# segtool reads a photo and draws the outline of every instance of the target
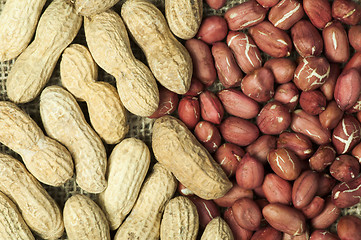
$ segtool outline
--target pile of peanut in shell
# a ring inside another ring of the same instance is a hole
[[[0,80],[2,88],[0,106],[0,216],[0,239],[280,239],[328,239],[361,240],[361,177],[360,173],[361,143],[361,4],[350,0],[327,1],[267,0],[234,1],[218,0],[197,1],[99,0],[9,0],[0,3]]]

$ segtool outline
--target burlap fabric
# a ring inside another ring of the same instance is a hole
[[[151,143],[152,125],[154,120],[148,118],[144,118],[128,113],[128,120],[130,127],[127,137],[135,137],[142,140],[150,147]],[[91,197],[92,199],[97,200],[97,196],[86,192],[79,188],[75,182],[74,178],[62,186],[57,188],[46,185],[42,185],[56,201],[62,209],[63,208],[65,201],[71,196],[77,193],[80,193]],[[8,100],[5,83],[9,72],[15,60],[11,60],[4,62],[0,62],[0,100]],[[36,98],[35,100],[29,103],[20,105],[20,107],[32,117],[38,124],[42,128],[43,128],[39,112],[39,98]],[[204,9],[204,15],[223,15],[226,10],[247,0],[228,0],[226,5],[217,11],[210,8],[205,4]],[[115,79],[100,68],[99,69],[98,81],[105,81],[115,85]],[[60,85],[59,61],[55,70],[48,84],[49,85]],[[361,203],[351,208],[345,209],[342,211],[342,215],[355,214],[361,216]],[[132,41],[132,47],[135,57],[146,63],[144,55],[140,49]],[[85,37],[83,27],[73,42],[86,45]],[[0,152],[12,155],[21,161],[21,157],[0,143]],[[152,2],[164,13],[164,0],[149,0]],[[222,86],[219,82],[210,87],[210,90],[217,91],[222,89]],[[121,0],[117,5],[113,7],[116,12],[120,13],[121,4],[126,0]],[[85,102],[80,104],[87,119],[89,119]],[[0,14],[6,1],[7,0],[0,0]],[[108,154],[108,156],[114,146],[106,146]],[[330,229],[335,232],[335,223]],[[46,8],[51,1],[49,0],[48,1],[43,10]],[[268,58],[265,54],[263,57],[264,60]],[[67,239],[66,234],[61,239]]]

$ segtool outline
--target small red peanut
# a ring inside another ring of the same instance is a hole
[[[250,240],[253,234],[253,231],[248,230],[241,227],[236,221],[234,217],[234,213],[231,207],[224,212],[224,219],[227,223],[231,229],[234,237],[235,239]]]
[[[232,177],[236,172],[237,167],[241,159],[244,155],[245,153],[243,149],[236,145],[231,143],[225,143],[219,147],[216,151],[214,155],[214,159],[218,162],[228,177]]]
[[[358,159],[358,160],[361,165],[361,143],[358,144],[353,148],[351,153],[354,157]]]
[[[258,115],[256,121],[257,125],[261,132],[265,134],[276,135],[281,133],[286,130],[289,126],[291,122],[291,115],[286,107],[281,104],[280,102],[276,101],[271,101],[266,104],[261,110]]]
[[[223,17],[214,15],[215,16],[211,16],[204,18],[199,28],[196,38],[201,40],[209,44],[216,43],[214,42],[222,41],[226,36],[228,32],[228,28],[226,20]]]
[[[312,143],[309,138],[305,135],[300,133],[288,132],[282,132],[284,133],[280,134],[277,140],[277,148],[285,148],[290,150],[297,155],[300,160],[304,160],[309,158],[313,153]]]
[[[301,209],[306,218],[310,219],[315,217],[320,214],[324,207],[325,201],[324,199],[318,196],[315,196],[311,202],[306,206]]]
[[[336,179],[335,179],[328,174],[326,173],[322,173],[324,174],[320,174],[319,177],[318,189],[316,195],[323,197],[329,195],[336,184]]]
[[[320,87],[320,89],[326,97],[327,101],[329,101],[333,100],[334,96],[334,90],[336,83],[337,79],[339,76],[341,71],[339,65],[335,63],[330,63],[330,71],[329,76],[326,80],[324,84]]]
[[[216,199],[213,200],[218,206],[223,207],[231,207],[234,203],[236,201],[241,198],[248,198],[253,199],[253,191],[249,189],[245,189],[239,186],[236,181],[232,181],[233,186],[223,197]]]
[[[265,8],[269,8],[274,6],[281,0],[256,0],[259,4]]]
[[[332,4],[332,14],[333,18],[338,20],[348,25],[355,25],[360,22],[361,18],[361,8],[358,3],[356,3],[350,0],[334,0]]]
[[[263,164],[256,159],[252,157],[249,153],[246,153],[242,158],[238,165],[236,172],[236,178],[237,184],[241,187],[245,189],[253,189],[257,187],[261,186],[262,183],[264,178],[264,169]]]
[[[352,107],[357,101],[360,96],[361,90],[361,76],[357,70],[353,68],[347,70],[342,72],[337,79],[334,92],[334,98],[339,108],[343,111],[344,111]]]
[[[296,63],[292,60],[289,58],[272,58],[265,62],[264,67],[269,68],[272,72],[273,73],[275,78],[275,82],[280,84],[289,82],[293,79],[295,68],[296,70]]]
[[[201,117],[205,120],[215,124],[220,124],[223,118],[224,113],[224,109],[220,101],[216,95],[212,92],[211,92],[207,90],[201,93],[199,99],[200,101]]]
[[[320,34],[316,28],[312,25],[312,23],[306,20],[301,20],[295,24],[291,29],[291,36],[296,50],[302,57],[313,56],[318,56],[322,53],[323,49],[323,40]]]
[[[233,204],[232,208],[236,222],[243,228],[253,231],[257,229],[260,225],[262,216],[261,211],[258,206],[252,199],[246,198],[242,198],[238,200]]]
[[[322,92],[318,90],[314,90],[312,91],[302,92],[300,96],[299,102],[302,109],[307,113],[311,115],[318,115],[324,111],[325,110],[327,101],[326,98]]]
[[[158,118],[168,114],[172,114],[177,108],[179,101],[178,96],[176,93],[172,92],[164,87],[163,86],[159,86],[159,94],[160,96],[158,109],[148,118]]]
[[[288,30],[289,29],[304,16],[304,11],[301,2],[297,0],[282,0],[276,5],[271,8],[269,12],[268,17],[269,20],[274,26],[284,30]]]
[[[323,29],[326,25],[326,24],[332,20],[332,13],[331,6],[328,0],[320,0],[316,1],[312,0],[303,0],[303,7],[306,14],[309,18],[313,25],[319,29]]]
[[[212,124],[212,123],[205,121],[201,121],[195,126],[194,133],[194,134],[199,141],[208,151],[208,152],[213,153],[217,150],[221,143],[221,136],[217,127]]]
[[[202,82],[200,82],[197,78],[193,77],[192,76],[191,83],[190,87],[188,91],[188,92],[183,95],[190,96],[191,96],[195,97],[199,95],[204,89],[205,88]]]
[[[268,161],[272,169],[277,175],[286,180],[295,180],[299,175],[301,171],[301,167],[299,158],[292,151],[288,150],[285,148],[278,148],[271,151],[270,152],[268,156]]]
[[[356,52],[346,64],[343,69],[343,73],[344,72],[352,68],[356,69],[359,73],[361,76],[361,52]]]
[[[330,167],[330,174],[337,180],[343,182],[347,182],[351,181],[356,177],[357,177],[360,171],[360,165],[357,159],[354,157],[350,155],[341,155],[335,158],[335,160]]]
[[[330,62],[340,63],[344,63],[348,60],[350,56],[349,49],[349,44],[347,34],[342,24],[338,21],[334,21],[328,23],[325,27],[322,32],[324,43],[324,51],[325,55]]]
[[[312,228],[317,229],[325,229],[327,228],[333,223],[337,220],[341,213],[341,209],[339,208],[332,202],[330,197],[328,197],[325,202],[325,205],[323,209],[320,214],[315,217],[311,219],[311,224]]]
[[[348,37],[350,44],[355,50],[355,51],[360,52],[361,50],[361,25],[357,25],[355,26],[351,26],[348,32]]]
[[[188,197],[194,204],[196,206],[199,218],[199,223],[200,227],[204,229],[209,222],[214,218],[220,216],[220,211],[216,204],[211,200],[207,200],[200,198],[196,196],[188,196]]]
[[[352,206],[360,202],[361,196],[361,176],[357,176],[354,180],[347,182],[343,182],[336,185],[332,190],[332,200],[333,204],[339,208],[347,208]]]
[[[293,185],[292,192],[292,201],[295,208],[301,209],[311,203],[312,199],[314,198],[316,193],[318,189],[318,174],[315,172],[310,170],[302,173],[295,181]]]
[[[252,240],[282,240],[282,232],[278,231],[272,227],[268,226],[266,226],[256,231],[253,235],[251,239]]]
[[[356,118],[351,115],[345,115],[333,131],[332,140],[333,146],[334,144],[335,149],[338,154],[344,154],[352,150],[353,147],[361,141],[361,126],[359,122]]]
[[[299,100],[299,91],[295,84],[293,82],[290,82],[286,83],[279,85],[275,92],[274,98],[275,100],[280,102],[288,108],[291,113],[294,110],[298,104]]]
[[[196,126],[200,119],[200,107],[198,98],[189,96],[186,96],[180,100],[178,107],[178,115],[180,120],[190,129],[194,129],[195,125]]]
[[[310,240],[340,240],[337,235],[334,234],[326,230],[314,230],[311,235],[310,238]]]
[[[336,157],[336,152],[332,146],[328,145],[322,145],[318,147],[317,151],[313,154],[311,158],[309,158],[309,164],[311,169],[320,172],[324,171],[326,168],[332,164]]]
[[[283,204],[288,205],[292,202],[292,187],[290,183],[277,175],[272,173],[270,173],[265,176],[264,181],[262,185],[262,188],[265,196],[269,203],[279,203]]]
[[[350,216],[345,216],[341,217],[337,225],[337,233],[341,240],[356,240],[360,239],[361,235],[361,227],[360,229],[361,224],[361,220],[358,216],[348,215]]]
[[[276,143],[277,139],[275,136],[269,135],[262,135],[256,140],[251,144],[247,146],[246,151],[253,157],[254,157],[258,160],[264,164],[267,163],[267,159],[268,153],[272,150],[276,148]]]
[[[334,101],[329,102],[326,108],[323,112],[319,114],[319,119],[321,124],[323,128],[328,129],[334,129],[342,119],[344,113],[343,112],[338,106],[336,102],[337,101],[332,100]]]

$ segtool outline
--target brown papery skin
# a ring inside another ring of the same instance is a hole
[[[305,12],[309,18],[313,25],[319,29],[323,29],[326,25],[326,24],[332,20],[332,15],[331,6],[328,0],[317,0],[319,1],[311,0],[303,0],[303,7]]]

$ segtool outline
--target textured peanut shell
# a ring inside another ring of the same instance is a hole
[[[50,78],[58,60],[62,52],[73,40],[81,27],[82,19],[75,11],[71,3],[64,0],[54,0],[48,7],[42,15],[38,24],[34,41],[27,47],[17,59],[10,72],[6,82],[7,93],[10,100],[16,103],[25,103],[33,100],[38,95]]]
[[[99,195],[99,204],[106,215],[112,230],[117,229],[133,207],[140,191],[143,182],[149,169],[150,161],[150,151],[145,143],[135,138],[126,138],[114,148],[108,160],[108,165],[106,177],[108,184],[106,190]]]
[[[84,16],[89,16],[97,14],[103,12],[112,7],[120,0],[75,0],[74,2],[74,6],[76,10],[77,13]]]
[[[85,100],[87,103],[90,121],[94,129],[105,142],[109,144],[115,144],[121,141],[125,136],[128,131],[129,127],[127,123],[127,117],[126,112],[115,87],[106,82],[96,82],[97,76],[97,66],[87,48],[78,44],[74,44],[66,48],[62,55],[62,59],[60,65],[60,70],[62,85],[76,97],[79,99]]]
[[[16,204],[29,228],[42,238],[47,239],[56,239],[62,236],[64,228],[61,211],[55,202],[41,185],[26,169],[19,161],[8,155],[2,154],[0,152],[0,190],[5,194]]]
[[[156,120],[153,127],[152,145],[154,154],[157,160],[165,166],[168,170],[172,172],[179,181],[195,194],[204,199],[216,199],[222,197],[229,191],[232,186],[226,175],[220,166],[212,157],[206,149],[199,143],[195,137],[181,121],[171,116],[164,116]]]
[[[92,193],[100,193],[106,188],[107,184],[105,177],[107,158],[104,146],[100,138],[91,127],[87,123],[81,110],[74,97],[66,90],[58,86],[50,86],[44,89],[40,97],[40,112],[42,121],[45,129],[48,135],[57,140],[66,146],[72,155],[75,163],[76,181],[82,189]]]
[[[227,223],[220,217],[217,217],[210,221],[207,225],[202,235],[201,240],[233,240],[234,238],[231,230]]]
[[[160,239],[165,240],[195,240],[197,237],[199,225],[199,218],[196,206],[187,197],[179,196],[169,201],[165,208],[161,224]]]
[[[16,206],[6,195],[0,192],[0,239],[13,240],[35,240],[35,239]]]
[[[23,111],[13,103],[5,101],[0,101],[0,142],[8,147],[21,156],[24,163],[33,176],[43,183],[54,186],[59,186],[63,184],[72,177],[74,165],[72,158],[68,150],[62,145],[56,141],[46,136],[34,121]]]
[[[7,0],[2,10],[0,17],[0,61],[6,61],[14,58],[18,56],[28,45],[35,31],[41,11],[46,1],[47,0]]]
[[[69,240],[110,240],[110,232],[108,222],[105,215],[99,206],[88,197],[87,196],[78,194],[71,197],[65,202],[63,213],[64,223],[66,232]]]
[[[158,240],[160,235],[160,228],[161,218],[165,205],[171,198],[175,192],[177,186],[177,182],[173,176],[165,167],[158,163],[153,166],[153,170],[143,185],[141,191],[132,211],[118,230],[115,236],[114,240],[146,239],[149,240]]]
[[[183,94],[187,92],[190,86],[193,69],[192,61],[190,56],[185,47],[175,38],[171,32],[163,15],[159,9],[151,3],[145,0],[128,0],[123,5],[121,11],[121,15],[131,34],[146,56],[149,66],[157,80],[165,87],[171,91],[179,94]]]
[[[165,14],[169,27],[175,36],[186,40],[194,37],[197,33],[201,23],[203,14],[203,0],[176,0],[178,1],[171,0],[165,0]]]
[[[143,116],[149,116],[155,112],[158,107],[159,101],[159,93],[156,81],[153,75],[146,65],[134,57],[131,48],[126,28],[120,16],[112,10],[95,15],[89,18],[85,18],[84,25],[86,40],[90,51],[96,63],[107,72],[114,76],[117,81],[117,87],[120,98],[125,107],[131,112],[136,115]]]

